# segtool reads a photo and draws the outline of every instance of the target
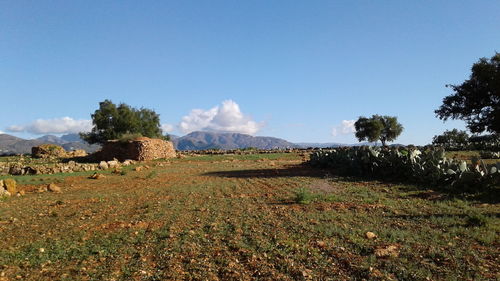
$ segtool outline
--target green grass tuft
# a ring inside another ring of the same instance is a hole
[[[300,188],[295,191],[295,196],[294,200],[296,203],[303,204],[308,204],[312,202],[315,198],[316,197],[312,192],[305,188]]]

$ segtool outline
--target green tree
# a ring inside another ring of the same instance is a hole
[[[433,139],[432,143],[436,145],[455,145],[464,144],[468,142],[469,140],[469,136],[466,132],[461,130],[454,129],[450,131],[446,130],[443,134],[434,136]]]
[[[443,103],[439,109],[435,110],[436,116],[445,121],[450,118],[464,120],[467,124],[467,126],[472,133],[481,133],[485,131],[498,134],[500,133],[500,53],[495,53],[495,55],[488,60],[487,58],[482,58],[476,63],[472,65],[470,78],[459,85],[445,85],[454,91],[454,93],[444,98]]]
[[[403,132],[403,126],[397,121],[397,117],[385,116],[373,115],[371,118],[361,117],[355,122],[355,128],[356,132],[355,135],[358,139],[360,141],[366,140],[372,142],[380,140],[385,147],[387,141],[393,141]]]
[[[86,133],[80,133],[80,137],[89,143],[105,143],[107,140],[118,139],[128,135],[133,135],[157,138],[164,138],[161,131],[159,114],[149,109],[142,108],[138,109],[133,108],[126,104],[122,103],[117,106],[108,99],[99,103],[99,108],[91,115],[93,124],[92,132]]]

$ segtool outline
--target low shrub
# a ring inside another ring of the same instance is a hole
[[[303,204],[308,204],[312,202],[315,198],[315,196],[312,192],[305,188],[300,188],[295,191],[295,196],[294,200],[296,203]]]

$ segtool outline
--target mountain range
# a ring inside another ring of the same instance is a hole
[[[173,135],[169,135],[177,150],[192,150],[221,149],[226,150],[247,148],[251,147],[261,149],[294,148],[307,148],[312,147],[319,148],[362,145],[377,145],[373,143],[344,144],[340,143],[292,143],[280,138],[270,137],[254,136],[237,133],[224,133],[214,132],[196,131],[181,137]],[[34,139],[24,139],[6,134],[0,134],[0,155],[19,154],[31,153],[31,147],[47,143],[59,145],[68,150],[82,149],[90,153],[94,152],[100,149],[100,145],[90,145],[82,140],[78,134],[69,134],[61,136],[47,135]]]
[[[31,147],[43,144],[56,144],[62,146],[65,150],[69,151],[73,150],[82,149],[90,153],[94,152],[100,149],[100,145],[91,145],[81,140],[78,134],[72,134],[64,135],[60,137],[52,135],[47,135],[40,137],[36,139],[24,139],[16,137],[11,135],[5,134],[0,134],[0,155],[22,154],[31,153]]]
[[[182,137],[171,136],[172,141],[177,150],[194,150],[217,149],[221,149],[226,150],[252,147],[262,149],[291,148],[295,148],[300,147],[297,145],[282,139],[271,137],[251,136],[251,135],[236,133],[222,133],[212,132],[196,131]]]

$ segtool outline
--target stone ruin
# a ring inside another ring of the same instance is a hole
[[[95,158],[99,160],[111,160],[116,159],[122,161],[129,159],[139,161],[141,161],[176,157],[176,152],[172,142],[159,139],[155,139],[144,137],[126,141],[112,140],[104,143],[102,149],[94,154]]]
[[[62,147],[58,145],[52,144],[43,144],[38,146],[32,147],[32,158],[66,158],[83,157],[87,156],[86,150],[80,150],[67,151]]]

